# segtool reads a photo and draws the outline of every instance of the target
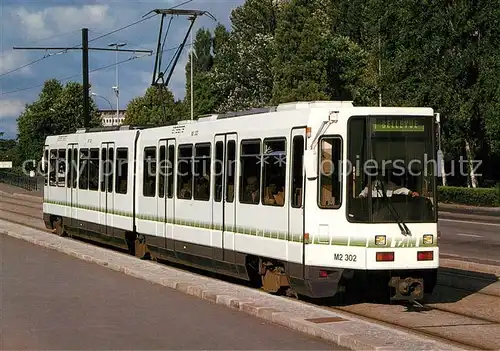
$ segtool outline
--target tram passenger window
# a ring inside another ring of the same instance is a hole
[[[66,180],[66,150],[64,149],[59,149],[58,151],[57,164],[57,186],[60,187],[65,187]]]
[[[279,139],[270,139],[264,140],[263,157],[263,183],[262,202],[264,205],[275,206],[284,206],[285,198],[286,164],[286,138],[281,138]]]
[[[214,201],[219,202],[222,200],[223,186],[223,164],[224,160],[223,149],[223,142],[217,140],[215,150],[215,161],[214,159],[215,164],[214,171],[215,171],[214,178],[215,179],[214,184]]]
[[[57,150],[52,150],[51,148],[50,152],[49,171],[49,185],[52,186],[56,186],[57,163]]]
[[[158,187],[159,195],[160,198],[164,198],[165,194],[165,187],[167,172],[166,147],[167,146],[163,145],[161,147],[160,145],[159,160],[159,177],[158,181],[159,183]]]
[[[299,208],[302,206],[303,180],[303,172],[304,174],[303,166],[304,148],[305,148],[303,136],[296,136],[293,138],[292,155],[292,179],[291,204],[293,208]]]
[[[115,188],[115,192],[118,194],[127,194],[128,170],[128,148],[117,148],[116,155]]]
[[[178,199],[192,199],[193,177],[193,171],[192,167],[193,161],[193,148],[191,144],[187,145],[180,145],[178,153],[178,163],[177,194]]]
[[[79,176],[79,188],[83,190],[87,190],[89,185],[88,172],[89,153],[88,149],[84,148],[86,149],[80,149]]]
[[[114,170],[114,148],[109,148],[108,151],[108,160],[109,166],[107,176],[107,192],[112,194],[113,190]]]
[[[105,147],[101,149],[101,155],[102,171],[103,169],[102,176],[100,186],[101,193],[106,191],[106,184],[107,184],[106,180],[107,176],[109,173],[109,166],[107,149]]]
[[[226,180],[226,201],[231,204],[234,200],[235,185],[236,173],[236,144],[234,140],[230,140],[227,144],[227,158],[226,173],[227,171]]]
[[[207,201],[210,199],[210,179],[211,171],[210,173],[211,163],[211,146],[210,142],[205,144],[197,144],[195,147],[194,179],[194,194],[193,198],[196,200]]]
[[[327,137],[321,139],[320,144],[321,151],[320,158],[320,163],[319,167],[320,171],[319,180],[319,192],[318,197],[320,208],[328,208],[332,209],[339,208],[341,204],[342,178],[342,139],[339,137]]]
[[[173,145],[169,145],[168,153],[167,172],[167,197],[169,198],[173,198],[174,190],[174,177],[175,171],[174,173],[175,165],[175,148]]]
[[[72,175],[73,173],[72,180],[72,188],[77,188],[78,176],[78,158],[79,160],[78,153],[78,149],[74,148],[73,151],[73,156]]]
[[[156,147],[146,147],[144,150],[143,180],[143,196],[148,197],[154,197],[156,194]]]
[[[74,173],[74,168],[73,153],[71,148],[67,148],[67,160],[66,179],[66,184],[67,188],[71,188],[72,186],[73,179]]]
[[[261,144],[260,140],[243,140],[241,143],[241,151],[240,162],[241,166],[240,183],[239,195],[240,203],[253,204],[259,204],[260,200],[259,192],[260,194],[261,162]]]
[[[48,149],[45,149],[44,154],[44,163],[43,165],[45,173],[44,181],[45,185],[48,185],[48,181],[50,173],[50,171],[48,165],[50,164],[49,159],[49,154]]]
[[[98,191],[99,189],[99,167],[100,169],[99,160],[99,149],[97,148],[91,148],[90,151],[89,171],[89,175],[88,177],[89,181],[88,185],[88,189],[94,191]]]

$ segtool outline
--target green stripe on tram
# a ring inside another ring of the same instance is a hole
[[[292,242],[303,243],[303,235],[300,233],[291,233],[280,231],[268,231],[264,229],[252,227],[247,227],[231,226],[226,229],[238,235],[243,235],[254,236]],[[367,239],[360,237],[332,237],[331,242],[329,237],[323,237],[315,236],[308,242],[318,245],[342,246],[376,248],[391,248],[390,239],[385,246],[378,246],[374,244],[373,240],[367,243]],[[174,219],[161,217],[153,215],[137,214],[137,219],[182,226],[212,230],[222,230],[222,225],[198,221],[187,220],[178,218]],[[132,218],[134,213],[116,210],[106,211],[96,206],[72,204],[58,201],[44,200],[45,203],[62,206],[73,207],[97,212],[108,213],[119,216]],[[401,245],[396,244],[395,248],[416,248],[416,237],[405,240]],[[424,245],[420,243],[419,247],[437,247],[436,241],[431,245]]]

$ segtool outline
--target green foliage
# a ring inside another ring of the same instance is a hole
[[[493,188],[476,188],[454,187],[442,187],[438,187],[438,196],[439,202],[476,206],[500,206],[500,186]]]
[[[0,131],[0,161],[12,161],[14,167],[19,166],[20,164],[19,149],[18,144],[16,140],[8,139],[2,139],[1,137],[5,134]]]
[[[59,81],[53,79],[46,81],[37,101],[27,105],[25,111],[17,118],[18,126],[19,157],[25,160],[34,159],[38,161],[41,157],[46,136],[71,133],[84,126],[82,85],[80,83],[70,82],[63,86]],[[91,120],[90,127],[100,126],[101,122],[97,107],[93,101],[89,98],[89,104]]]
[[[183,110],[175,103],[173,93],[165,88],[151,86],[146,91],[144,96],[134,98],[127,104],[126,117],[123,124],[136,125],[152,125],[161,126],[181,119],[179,113]]]

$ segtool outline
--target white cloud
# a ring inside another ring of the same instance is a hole
[[[61,6],[47,7],[42,10],[36,11],[31,11],[22,6],[13,11],[14,20],[25,33],[27,37],[33,40],[44,38],[58,34],[62,32],[67,32],[85,27],[92,29],[107,29],[115,25],[115,20],[112,16],[108,5],[85,5],[80,7],[70,6]]]
[[[5,73],[22,66],[22,65],[27,63],[27,59],[24,53],[19,51],[6,51],[1,54],[0,59],[0,74]],[[28,74],[32,72],[29,66],[16,71],[16,73]]]
[[[20,100],[0,100],[0,120],[3,120],[11,118],[17,118],[20,114],[25,108],[25,102]]]

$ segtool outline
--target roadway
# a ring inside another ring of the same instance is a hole
[[[500,223],[478,222],[472,222],[468,220],[450,219],[445,218],[439,220],[439,228],[441,231],[440,252],[442,257],[461,259],[487,264],[500,265]]]
[[[52,250],[46,249],[0,234],[0,272],[1,290],[0,349],[97,349],[209,349],[260,350],[269,349],[320,350],[343,349],[336,346],[261,320],[252,316],[201,300],[192,296],[119,273],[100,266],[82,261]]]

